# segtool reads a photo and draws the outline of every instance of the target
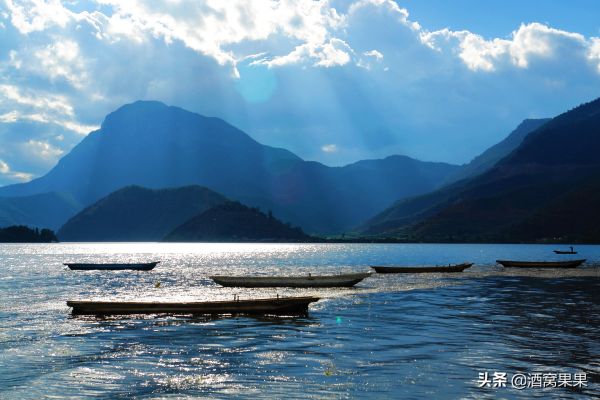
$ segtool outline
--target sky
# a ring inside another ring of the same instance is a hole
[[[287,148],[303,158],[335,166],[399,153],[423,160],[463,164],[503,138],[525,118],[552,117],[600,95],[600,2],[593,0],[516,1],[438,0],[252,0],[127,0],[60,1],[56,0],[0,0],[0,185],[23,182],[44,174],[90,132],[99,128],[105,116],[122,105],[141,99],[157,100],[208,116],[217,116],[238,127],[263,144]]]

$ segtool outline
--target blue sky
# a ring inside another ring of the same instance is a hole
[[[140,99],[158,100],[206,115],[220,117],[237,126],[262,143],[287,148],[304,158],[334,165],[402,153],[423,160],[464,163],[507,135],[522,119],[552,116],[600,95],[600,19],[600,1],[522,1],[346,0],[250,1],[96,0],[92,1],[0,0],[0,185],[24,181],[43,174],[102,121],[105,115],[123,104]]]
[[[558,29],[574,32],[578,32],[586,36],[600,36],[600,24],[598,16],[600,11],[600,3],[596,0],[506,0],[502,1],[458,0],[447,1],[433,0],[406,0],[398,3],[410,11],[410,16],[431,30],[446,28],[457,30],[465,29],[487,37],[508,37],[512,31],[522,23],[540,22]]]

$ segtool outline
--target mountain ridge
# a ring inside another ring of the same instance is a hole
[[[309,242],[314,239],[307,235],[299,228],[285,224],[273,217],[271,213],[265,214],[256,208],[248,207],[238,202],[227,202],[217,205],[191,218],[176,228],[164,237],[162,241],[205,242],[237,242],[260,241],[279,242],[283,241],[290,242]]]
[[[76,214],[81,205],[69,195],[55,192],[44,193],[24,196],[10,197],[0,197],[0,227],[19,225],[56,230],[62,225],[64,216],[70,217]]]
[[[190,218],[216,205],[228,201],[225,197],[204,187],[198,186],[188,186],[176,188],[150,189],[132,185],[118,190],[97,201],[80,212],[64,224],[57,233],[57,237],[62,241],[160,241],[172,230]]]
[[[498,162],[519,146],[527,136],[527,135],[551,120],[551,118],[535,119],[528,118],[522,121],[509,135],[499,142],[485,150],[484,152],[473,158],[470,162],[466,164],[454,174],[449,177],[448,183],[454,182],[480,175],[494,166]]]
[[[460,167],[443,163],[426,163],[406,157],[392,157],[379,161],[356,163],[343,167],[328,167],[319,163],[306,161],[284,149],[262,145],[237,128],[218,118],[204,116],[158,102],[140,101],[123,106],[106,116],[100,128],[86,137],[47,174],[28,183],[8,186],[0,188],[0,196],[26,195],[54,191],[69,193],[83,205],[87,206],[116,190],[129,185],[137,185],[154,189],[192,185],[205,186],[229,198],[264,209],[271,209],[276,216],[300,226],[310,232],[343,232],[400,198],[430,191],[445,179],[447,175]]]
[[[471,179],[483,174],[491,168],[503,158],[507,156],[518,147],[531,132],[546,124],[551,119],[526,119],[521,122],[508,136],[498,143],[492,146],[475,158],[469,163],[464,165],[453,174],[448,177],[446,184],[431,192],[416,196],[398,200],[381,212],[360,225],[357,230],[365,234],[376,234],[386,230],[391,226],[404,225],[425,217],[446,206],[455,194],[460,192]]]
[[[600,99],[579,106],[558,116],[528,134],[520,145],[485,173],[442,189],[443,195],[436,194],[438,202],[433,201],[426,207],[418,209],[418,214],[404,220],[399,219],[394,223],[389,220],[377,225],[371,225],[364,231],[370,234],[402,237],[410,241],[531,241],[566,240],[564,235],[558,235],[558,226],[569,233],[568,237],[583,241],[592,241],[599,237],[593,229],[587,229],[585,234],[578,235],[577,230],[563,221],[562,225],[543,222],[565,213],[565,209],[579,205],[576,212],[570,213],[580,226],[589,225],[589,221],[600,224],[596,210],[600,203],[578,198],[587,192],[584,187],[600,180],[600,160],[597,155],[600,151]],[[543,237],[545,231],[540,226],[554,226],[553,230],[547,230],[548,237]]]

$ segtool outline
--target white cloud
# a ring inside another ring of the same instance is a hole
[[[371,69],[371,65],[370,61],[373,59],[378,62],[382,61],[384,57],[382,53],[377,50],[369,50],[371,51],[366,51],[362,53],[362,55],[367,57],[367,60],[359,59],[356,64],[359,67],[369,70]]]
[[[63,150],[53,146],[47,142],[38,140],[29,140],[24,145],[28,152],[36,157],[47,160],[52,160],[54,161],[60,157],[64,152]]]
[[[289,39],[301,42],[300,47],[309,49],[305,54],[296,47],[286,54],[273,56],[280,59],[275,65],[282,65],[282,60],[293,61],[298,60],[297,55],[320,53],[319,60],[315,65],[329,66],[339,65],[343,56],[338,48],[332,48],[331,38],[331,30],[336,28],[344,21],[326,0],[276,1],[267,0],[249,1],[225,1],[207,0],[198,2],[148,1],[138,1],[97,0],[102,4],[111,6],[114,12],[107,20],[104,35],[112,38],[125,37],[137,42],[143,42],[150,37],[161,38],[167,43],[179,41],[194,51],[214,58],[219,64],[232,66],[237,76],[236,63],[248,54],[237,54],[227,47],[249,41],[263,41],[275,35],[281,35]]]
[[[334,144],[326,144],[321,147],[321,150],[326,153],[335,153],[338,151],[338,147]]]
[[[8,164],[5,162],[1,160],[0,161],[0,174],[7,174],[9,171],[10,173],[10,168]]]
[[[591,44],[589,48],[588,57],[588,58],[591,62],[595,64],[598,73],[600,74],[600,38],[596,37],[595,37],[591,39]]]
[[[557,57],[561,48],[565,46],[571,51],[577,53],[579,49],[586,47],[587,43],[584,37],[580,34],[551,28],[545,25],[538,23],[522,24],[518,30],[513,33],[513,38],[510,44],[510,54],[512,63],[522,68],[527,68],[531,59],[536,57],[547,58]]]
[[[418,23],[409,21],[409,13],[406,9],[402,8],[393,0],[359,0],[351,4],[348,13],[350,15],[355,14],[360,12],[364,9],[370,7],[382,10],[396,17],[397,21],[406,26],[414,30],[420,30],[420,26]]]
[[[0,159],[0,174],[12,181],[25,182],[31,180],[33,176],[29,173],[21,172],[17,171],[13,171],[7,163]]]
[[[18,86],[5,84],[0,86],[0,112],[4,111],[0,116],[0,122],[8,123],[12,123],[24,120],[45,123],[55,124],[72,131],[84,135],[98,128],[97,126],[84,124],[79,123],[76,118],[73,107],[66,96],[51,94],[38,91],[23,91]],[[19,110],[15,109],[20,106]]]
[[[19,57],[17,52],[18,51],[13,50],[9,51],[9,65],[16,69],[20,69],[22,66],[22,61]]]
[[[29,106],[36,109],[48,110],[60,113],[61,115],[73,116],[74,112],[73,108],[65,96],[51,94],[25,93],[17,86],[13,85],[4,84],[0,86],[0,95],[6,100],[16,102],[17,104]],[[0,96],[0,101],[4,100]]]
[[[65,81],[75,88],[80,90],[83,89],[87,82],[89,67],[80,51],[79,44],[75,41],[70,39],[59,37],[52,37],[52,43],[42,46],[24,49],[19,52],[12,50],[9,54],[9,65],[15,69],[33,76],[46,78],[52,83],[59,81]]]
[[[12,172],[10,176],[11,178],[20,182],[26,182],[30,181],[33,177],[33,174],[24,172]]]
[[[334,38],[325,43],[317,45],[304,44],[296,47],[292,52],[283,56],[270,58],[264,58],[254,61],[249,65],[257,65],[262,64],[270,67],[297,64],[312,60],[312,65],[329,68],[329,67],[342,66],[350,62],[352,50],[347,43],[342,40]]]
[[[581,58],[585,53],[585,49],[593,46],[593,39],[588,41],[581,34],[555,29],[539,23],[521,24],[518,30],[513,31],[510,39],[495,38],[488,41],[481,36],[468,31],[452,31],[448,29],[444,29],[432,32],[422,31],[420,35],[421,41],[431,48],[440,51],[456,52],[468,68],[475,71],[494,71],[499,67],[516,67],[522,69],[527,69],[533,60],[560,61],[560,56],[564,53],[571,57]]]
[[[367,56],[368,57],[373,57],[378,61],[383,59],[384,57],[382,53],[377,50],[373,49],[374,50],[364,52],[363,55]]]
[[[97,30],[99,30],[105,17],[104,15],[94,10],[93,6],[91,11],[83,11],[79,13],[73,12],[68,8],[59,0],[4,0],[7,11],[5,17],[10,19],[12,25],[21,33],[25,35],[57,27],[61,29],[65,28],[71,23],[86,22]]]
[[[35,0],[23,1],[5,0],[5,4],[10,14],[12,25],[22,33],[27,34],[37,31],[41,31],[53,25],[57,25],[64,28],[74,15],[62,5],[59,0]]]
[[[314,65],[326,67],[341,66],[347,64],[350,60],[350,56],[349,54],[352,50],[347,43],[342,40],[333,38],[328,42],[318,47],[319,52],[314,55],[319,59]]]
[[[317,67],[347,66],[353,59],[353,44],[344,39],[353,17],[359,14],[374,11],[392,16],[396,22],[412,31],[426,46],[452,55],[456,54],[470,70],[491,72],[504,65],[511,65],[518,68],[528,68],[530,61],[537,58],[547,59],[555,56],[562,46],[583,48],[589,59],[594,60],[597,53],[593,39],[587,40],[580,34],[552,28],[540,23],[524,24],[512,33],[511,39],[493,38],[488,40],[473,32],[444,29],[431,32],[423,28],[418,22],[410,20],[408,11],[392,0],[358,0],[350,4],[346,14],[341,14],[326,0],[281,0],[232,0],[228,1],[208,0],[193,2],[166,0],[143,1],[94,0],[103,7],[103,14],[93,8],[76,13],[57,0],[6,0],[7,8],[13,25],[24,34],[47,29],[54,26],[64,28],[70,23],[87,22],[95,31],[98,38],[112,42],[125,39],[139,44],[157,38],[169,44],[178,41],[194,51],[213,58],[220,64],[230,66],[235,75],[239,76],[236,64],[250,55],[240,53],[236,46],[242,43],[261,43],[283,36],[292,45],[287,50],[282,45],[264,52],[254,63],[271,67],[307,63]],[[80,88],[82,84],[79,72],[84,70],[76,42],[51,44],[35,53],[51,78],[64,78]],[[382,53],[376,50],[362,51],[363,56],[381,59]],[[357,66],[368,66],[367,62],[358,58],[353,61]]]
[[[52,120],[52,122],[63,127],[80,135],[86,135],[93,131],[98,129],[99,127],[98,125],[94,125],[82,124],[78,122],[70,120]]]
[[[457,142],[486,136],[477,129],[476,114],[495,132],[512,128],[513,120],[532,113],[546,117],[594,96],[600,77],[600,38],[590,38],[537,23],[517,26],[510,36],[485,37],[475,32],[448,29],[430,32],[393,0],[354,0],[346,2],[322,0],[195,0],[84,0],[76,1],[8,0],[3,15],[9,37],[0,66],[0,139],[18,137],[19,143],[42,141],[66,152],[99,123],[106,114],[121,105],[139,99],[155,99],[227,120],[263,142],[289,148],[305,158],[340,160],[344,157],[370,157],[399,152],[442,159],[434,150],[444,147],[449,154],[451,137]],[[20,161],[4,143],[0,142],[0,156],[17,170],[41,172],[36,160]],[[268,93],[261,102],[253,102],[238,89],[242,80],[254,95]],[[259,64],[270,68],[254,68],[261,73],[251,74],[246,67]],[[463,155],[450,155],[445,160],[462,162]],[[337,143],[332,147],[318,147],[314,143]],[[242,79],[234,79],[240,68]]]
[[[1,115],[0,116],[0,122],[7,123],[13,123],[19,120],[21,116],[20,115],[18,111],[12,111],[8,112]]]
[[[78,89],[82,89],[87,79],[87,69],[78,45],[75,41],[66,39],[58,39],[56,42],[34,52],[34,55],[37,61],[35,70],[50,77],[53,80],[60,79],[64,79]]]

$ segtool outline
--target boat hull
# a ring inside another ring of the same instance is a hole
[[[381,266],[371,266],[377,273],[456,273],[461,272],[473,265],[472,263],[465,263],[461,264],[448,266],[436,266],[414,267],[407,267]]]
[[[241,314],[268,315],[299,315],[308,313],[308,304],[321,300],[317,297],[291,297],[285,298],[242,300],[206,302],[116,302],[94,301],[67,301],[67,306],[72,307],[72,315],[120,315],[143,314],[183,314],[206,315]]]
[[[500,260],[495,261],[505,267],[524,268],[576,268],[587,260],[583,259],[578,259],[580,260],[575,260],[552,262],[540,262],[522,261]]]
[[[298,276],[276,277],[267,277],[221,276],[209,276],[213,281],[223,286],[230,287],[243,287],[247,288],[270,287],[314,288],[335,287],[352,287],[370,275],[370,273],[357,273],[353,274],[322,276]]]
[[[148,271],[153,269],[159,262],[151,262],[149,263],[106,263],[102,264],[98,263],[64,263],[69,269],[74,270],[129,270]]]
[[[577,252],[575,251],[568,251],[554,250],[554,253],[557,254],[577,254]]]

